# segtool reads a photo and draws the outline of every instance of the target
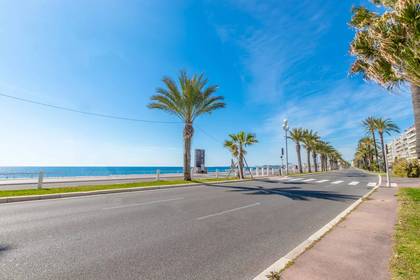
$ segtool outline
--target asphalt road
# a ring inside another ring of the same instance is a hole
[[[295,177],[285,180],[263,180],[137,192],[7,204],[0,205],[0,279],[172,279],[251,279],[312,234],[373,187],[378,178],[350,169],[328,173]]]

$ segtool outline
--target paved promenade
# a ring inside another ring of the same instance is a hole
[[[353,211],[343,222],[339,224],[310,249],[300,256],[291,267],[285,270],[282,274],[282,280],[300,280],[304,279],[319,280],[352,280],[356,279],[361,280],[386,280],[390,279],[389,263],[392,253],[392,248],[393,244],[392,239],[397,212],[397,203],[396,196],[397,188],[387,188],[381,187],[366,201]]]

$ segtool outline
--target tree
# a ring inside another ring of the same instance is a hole
[[[301,153],[300,151],[301,149],[300,142],[301,144],[304,140],[304,129],[302,128],[293,128],[290,132],[290,139],[295,142],[296,146],[296,150],[298,162],[299,172],[302,173],[303,173],[301,157]]]
[[[311,167],[310,157],[311,151],[313,151],[317,142],[319,139],[319,137],[316,132],[306,129],[304,131],[304,136],[302,142],[304,145],[307,152],[307,156],[308,172],[312,172]]]
[[[374,153],[373,140],[369,137],[364,137],[359,140],[355,155],[356,166],[364,169],[371,170],[376,170],[376,166],[372,163],[374,163],[373,157]]]
[[[387,135],[391,135],[392,132],[400,132],[399,127],[389,119],[386,119],[379,118],[375,119],[375,125],[377,130],[380,137],[382,153],[382,155],[384,162],[383,166],[383,170],[386,171],[386,163],[385,165],[386,158],[385,151],[386,147],[385,146],[383,136],[385,132]]]
[[[185,71],[181,71],[178,78],[179,87],[175,81],[168,77],[163,77],[164,88],[160,87],[156,89],[156,94],[151,97],[152,102],[148,106],[149,108],[162,110],[176,116],[181,119],[184,124],[183,136],[184,140],[184,154],[183,158],[184,180],[191,181],[191,143],[194,132],[193,123],[196,118],[204,114],[209,114],[215,110],[226,107],[222,96],[213,96],[219,86],[213,85],[207,86],[207,80],[202,74],[189,77]]]
[[[375,156],[376,162],[379,166],[379,162],[378,151],[376,141],[375,133],[376,129],[376,119],[373,117],[371,116],[362,121],[362,123],[367,133],[371,134],[373,140],[375,152]]]
[[[366,78],[374,81],[387,89],[391,89],[402,84],[408,83],[411,87],[412,99],[416,131],[420,132],[420,6],[418,0],[373,0],[372,2],[383,6],[381,14],[373,12],[362,6],[353,8],[353,15],[350,24],[356,29],[356,34],[350,46],[350,51],[356,58],[351,69],[351,73],[360,73]],[[420,133],[416,133],[416,149],[417,157],[420,157]]]
[[[224,142],[224,147],[228,148],[231,152],[233,157],[237,160],[239,172],[238,172],[240,180],[244,178],[244,166],[245,156],[247,152],[245,149],[248,146],[258,143],[255,134],[247,133],[242,131],[236,134],[229,134],[230,139]]]

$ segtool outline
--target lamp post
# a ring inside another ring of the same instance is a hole
[[[288,120],[286,119],[284,119],[283,124],[283,126],[282,126],[285,132],[285,141],[286,157],[286,177],[288,174],[288,146],[287,144],[288,140],[288,136],[287,136],[289,128],[288,124]]]

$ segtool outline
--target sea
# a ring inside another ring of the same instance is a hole
[[[164,174],[183,173],[183,167],[171,166],[132,166],[128,167],[116,166],[77,166],[65,167],[37,166],[32,166],[30,167],[0,167],[0,179],[13,179],[34,178],[38,177],[39,172],[44,172],[44,177],[72,177],[95,176],[129,175],[133,175],[156,174],[157,170],[159,170],[160,174]],[[229,167],[223,166],[214,166],[212,167],[207,167],[208,172],[214,172],[217,170],[221,172],[229,169]]]

